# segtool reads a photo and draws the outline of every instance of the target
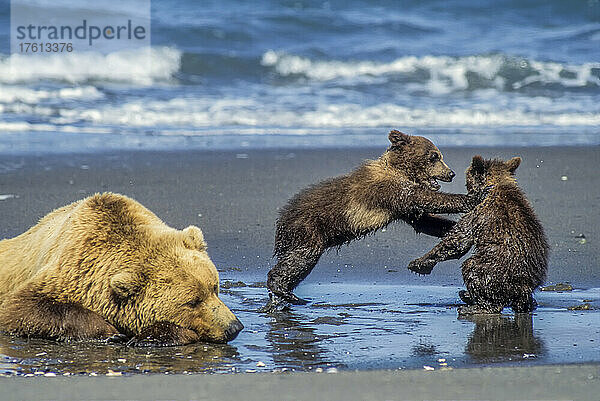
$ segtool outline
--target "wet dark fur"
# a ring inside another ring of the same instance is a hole
[[[409,263],[409,269],[421,274],[429,274],[437,262],[461,258],[475,245],[475,253],[462,264],[462,275],[468,291],[461,291],[460,296],[468,305],[459,309],[459,314],[500,313],[504,307],[511,307],[516,312],[532,312],[537,306],[532,294],[545,280],[549,249],[543,228],[526,198],[514,179],[514,172],[520,163],[520,158],[514,158],[506,162],[498,160],[484,160],[479,156],[474,156],[471,166],[467,170],[467,188],[470,193],[487,186],[494,185],[486,199],[472,211],[464,215],[438,245],[425,255]]]
[[[326,180],[303,190],[292,198],[281,211],[277,222],[274,253],[279,263],[268,273],[268,285],[273,303],[284,301],[300,304],[305,303],[291,292],[312,270],[326,249],[339,246],[378,230],[393,221],[400,219],[411,225],[418,232],[441,237],[453,227],[454,222],[431,214],[465,212],[470,210],[480,201],[477,196],[436,192],[439,187],[435,179],[450,182],[455,175],[443,161],[440,151],[427,139],[392,131],[389,136],[391,146],[379,159],[365,162],[350,174]]]
[[[9,327],[18,327],[11,334],[27,337],[39,337],[60,340],[78,340],[101,339],[101,341],[110,341],[114,339],[124,339],[126,336],[120,336],[118,330],[99,315],[78,304],[58,302],[36,291],[27,288],[16,294],[20,302],[13,302],[7,306],[3,315],[3,324]]]

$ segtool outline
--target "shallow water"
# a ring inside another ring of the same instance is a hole
[[[135,348],[118,345],[83,344],[67,344],[41,340],[30,340],[0,335],[0,373],[4,375],[114,375],[144,373],[219,373],[381,369],[441,369],[509,364],[538,364],[600,362],[600,288],[558,293],[539,292],[536,297],[540,305],[533,315],[484,316],[460,321],[456,313],[458,286],[410,286],[349,284],[304,285],[299,288],[298,295],[311,298],[311,304],[273,315],[256,312],[267,300],[266,290],[261,283],[246,285],[240,282],[232,286],[226,278],[221,296],[246,326],[237,339],[227,345],[199,344],[177,347],[155,348]],[[581,304],[585,300],[597,310],[571,311],[568,307]]]

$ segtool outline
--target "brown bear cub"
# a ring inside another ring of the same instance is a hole
[[[418,232],[440,237],[447,233],[454,225],[454,221],[432,215],[436,213],[451,213],[468,212],[480,202],[480,195],[451,194],[438,192],[440,186],[436,180],[450,182],[456,174],[444,163],[441,152],[431,141],[419,136],[411,136],[394,130],[388,135],[391,145],[379,159],[367,161],[349,174],[326,180],[303,190],[292,198],[281,211],[276,226],[274,254],[277,258],[277,263],[268,274],[267,282],[271,300],[265,311],[276,309],[286,303],[301,304],[307,303],[291,292],[312,270],[325,250],[332,247],[337,247],[373,232],[399,219],[409,224]]]
[[[154,214],[134,200],[118,194],[105,193],[95,195],[55,210],[26,232],[14,238],[0,241],[0,330],[21,336],[65,340],[129,341],[132,345],[178,345],[201,341],[224,343],[235,338],[243,326],[230,310],[219,298],[219,280],[217,270],[208,255],[201,230],[193,225],[179,231],[167,226]]]
[[[492,186],[486,199],[472,211],[464,215],[447,235],[432,250],[422,257],[411,262],[407,268],[420,274],[429,274],[437,262],[452,259],[459,259],[475,246],[474,254],[462,264],[462,275],[468,291],[462,291],[458,294],[467,305],[459,308],[459,314],[499,313],[506,307],[511,307],[516,313],[527,313],[532,311],[538,306],[532,295],[534,290],[545,281],[549,248],[545,236],[543,228],[523,193],[518,186],[513,174],[522,161],[517,156],[506,162],[498,160],[485,160],[476,155],[466,173],[466,184],[468,193],[476,193],[485,187]]]

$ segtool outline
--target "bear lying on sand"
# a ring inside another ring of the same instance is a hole
[[[468,291],[462,291],[458,294],[467,305],[459,309],[459,314],[500,313],[507,305],[517,312],[525,313],[533,311],[537,305],[532,295],[534,290],[544,282],[547,270],[548,246],[543,229],[534,212],[515,180],[514,173],[522,160],[516,157],[506,162],[498,160],[484,160],[479,156],[475,156],[466,174],[466,185],[469,193],[474,193],[488,186],[493,186],[486,199],[472,211],[464,215],[447,235],[432,250],[422,257],[411,262],[407,268],[421,274],[429,274],[438,262],[451,259],[459,259],[475,246],[475,253],[462,264],[462,275]]]
[[[325,250],[332,247],[340,246],[384,227],[394,221],[400,219],[411,225],[416,231],[440,237],[453,227],[454,222],[430,214],[468,212],[480,202],[481,195],[452,194],[437,192],[440,187],[436,180],[450,182],[455,174],[443,161],[442,154],[436,146],[424,137],[410,136],[395,130],[388,135],[391,145],[379,159],[366,162],[349,174],[327,180],[305,189],[292,198],[281,211],[276,226],[275,248],[274,253],[278,261],[268,274],[268,285],[271,301],[264,311],[275,310],[286,303],[301,304],[307,303],[291,292],[312,270]]]
[[[203,341],[224,343],[235,338],[243,326],[218,297],[219,285],[217,271],[207,253],[201,230],[193,225],[181,231],[168,227],[155,215],[136,201],[118,194],[105,193],[95,195],[56,210],[46,216],[35,226],[17,237],[0,241],[0,330],[22,336],[66,340],[121,340],[131,338],[130,343],[137,345],[175,345]]]

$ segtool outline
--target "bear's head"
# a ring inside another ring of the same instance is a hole
[[[466,187],[469,194],[478,193],[488,186],[497,185],[509,182],[514,182],[514,174],[521,162],[521,157],[514,157],[508,161],[504,161],[497,159],[484,159],[478,155],[473,157],[471,165],[466,169]]]
[[[389,166],[401,171],[407,178],[434,191],[440,190],[440,186],[437,180],[447,182],[451,182],[456,174],[443,162],[443,156],[439,149],[430,141],[424,137],[408,135],[396,130],[392,130],[388,135],[391,145],[384,155]]]
[[[173,324],[185,329],[185,342],[205,341],[219,343],[224,343],[234,339],[243,328],[242,324],[219,298],[219,279],[217,270],[208,255],[201,230],[195,226],[191,226],[181,231],[164,226],[145,226],[141,230],[144,241],[139,242],[136,254],[144,255],[144,259],[121,269],[109,279],[112,295],[122,312],[116,322],[121,329],[131,335],[137,335],[146,328],[155,324],[164,323]]]

